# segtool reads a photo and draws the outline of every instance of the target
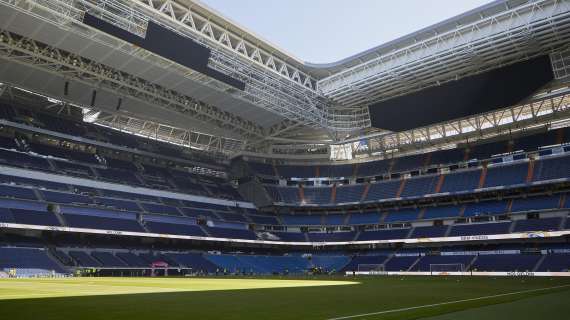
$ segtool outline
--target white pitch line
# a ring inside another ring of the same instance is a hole
[[[527,290],[500,294],[480,297],[474,298],[451,301],[439,303],[418,306],[396,309],[375,312],[346,316],[331,318],[326,319],[329,320],[338,320],[351,319],[369,316],[400,312],[424,308],[436,307],[437,306],[453,304],[472,301],[501,297],[505,296],[521,294],[526,293],[543,291],[561,288],[570,287],[570,285],[563,285],[557,286],[544,288]]]

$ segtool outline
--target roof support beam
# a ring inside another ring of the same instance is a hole
[[[253,137],[264,137],[264,129],[249,121],[241,118],[195,99],[164,88],[140,78],[115,70],[104,65],[27,38],[22,37],[6,31],[0,30],[0,58],[28,65],[60,75],[64,75],[70,79],[98,87],[107,89],[120,95],[127,96],[145,102],[149,102],[159,107],[175,111],[203,122],[208,123],[225,130],[234,131],[246,139]]]

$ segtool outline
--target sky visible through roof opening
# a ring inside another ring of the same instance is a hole
[[[315,63],[325,63],[334,62],[403,36],[490,2],[489,0],[407,0],[399,1],[377,0],[201,0],[202,2],[261,37],[303,61]]]

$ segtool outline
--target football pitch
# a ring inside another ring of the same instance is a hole
[[[3,319],[215,319],[337,319],[418,319],[441,320],[464,319],[568,319],[570,312],[570,279],[560,278],[486,278],[464,277],[378,277],[354,278],[350,277],[328,278],[324,277],[299,279],[259,278],[79,278],[57,279],[0,279],[0,313]]]

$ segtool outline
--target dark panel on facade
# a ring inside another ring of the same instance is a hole
[[[430,88],[414,93],[385,101],[369,106],[370,113],[373,127],[396,131],[402,131],[486,112],[514,105],[520,102],[553,79],[553,75],[549,57],[542,56],[537,58],[494,70],[481,74],[450,82],[440,86]]]
[[[133,44],[175,62],[204,74],[241,90],[245,90],[245,83],[208,67],[208,62],[211,52],[209,49],[191,40],[161,26],[149,20],[146,36],[145,38],[140,37],[127,31],[89,14],[85,14],[83,22],[88,25],[123,40]]]

